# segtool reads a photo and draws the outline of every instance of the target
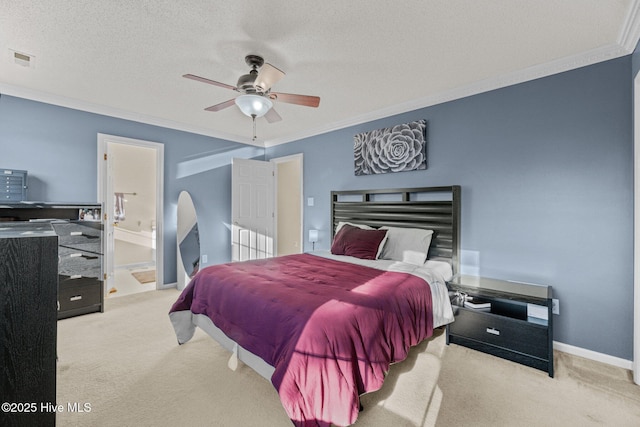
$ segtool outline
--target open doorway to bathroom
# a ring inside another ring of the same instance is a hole
[[[276,183],[275,187],[276,199],[276,252],[278,256],[301,253],[303,252],[303,205],[302,201],[303,179],[303,154],[301,153],[269,160],[276,164]]]
[[[105,214],[105,297],[109,298],[158,289],[162,283],[162,265],[161,261],[162,235],[160,231],[162,227],[162,170],[163,145],[155,143],[100,134],[98,138],[99,168],[98,189]]]

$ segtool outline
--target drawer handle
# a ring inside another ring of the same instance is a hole
[[[70,301],[78,301],[82,299],[82,296],[80,295],[76,295],[78,296],[74,296],[70,297]]]
[[[81,231],[72,231],[68,234],[71,236],[80,236],[84,237],[88,239],[99,239],[100,237],[101,236],[94,235],[90,235],[86,234]]]
[[[487,333],[499,336],[500,335],[500,331],[494,328],[487,328],[486,331]]]
[[[79,275],[71,275],[69,278],[73,280],[75,279],[79,279],[82,278],[82,275],[78,274]]]
[[[80,253],[73,253],[68,256],[71,258],[81,257],[83,258],[93,260],[91,259],[95,259],[99,258],[97,256],[93,256]]]

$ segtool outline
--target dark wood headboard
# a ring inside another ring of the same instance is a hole
[[[331,215],[333,231],[340,221],[364,224],[374,227],[387,226],[428,229],[434,231],[427,259],[445,260],[451,263],[455,275],[459,273],[460,203],[460,186],[444,186],[377,190],[363,190],[331,191],[332,202]]]

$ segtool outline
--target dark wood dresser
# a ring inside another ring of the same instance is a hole
[[[0,426],[55,426],[55,411],[46,410],[56,404],[56,357],[58,258],[58,238],[49,223],[11,223],[1,222],[0,227],[0,363],[1,370],[0,402],[3,406],[0,412]]]
[[[58,255],[59,259],[58,272],[58,300],[59,306],[58,319],[91,313],[104,311],[103,228],[101,204],[88,203],[20,202],[0,205],[0,224],[29,221],[33,224],[50,223],[59,238]]]

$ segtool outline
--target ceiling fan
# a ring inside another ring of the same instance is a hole
[[[221,103],[205,108],[206,111],[217,112],[236,104],[243,113],[253,119],[254,132],[252,139],[256,140],[255,129],[255,119],[264,116],[269,123],[283,120],[273,107],[273,101],[277,101],[310,107],[318,107],[321,99],[316,96],[272,92],[271,87],[285,76],[284,72],[270,64],[265,62],[261,56],[249,54],[245,57],[245,61],[251,68],[248,74],[243,75],[239,78],[236,86],[230,85],[191,74],[184,74],[183,77],[216,86],[233,90],[242,94],[241,95]]]

